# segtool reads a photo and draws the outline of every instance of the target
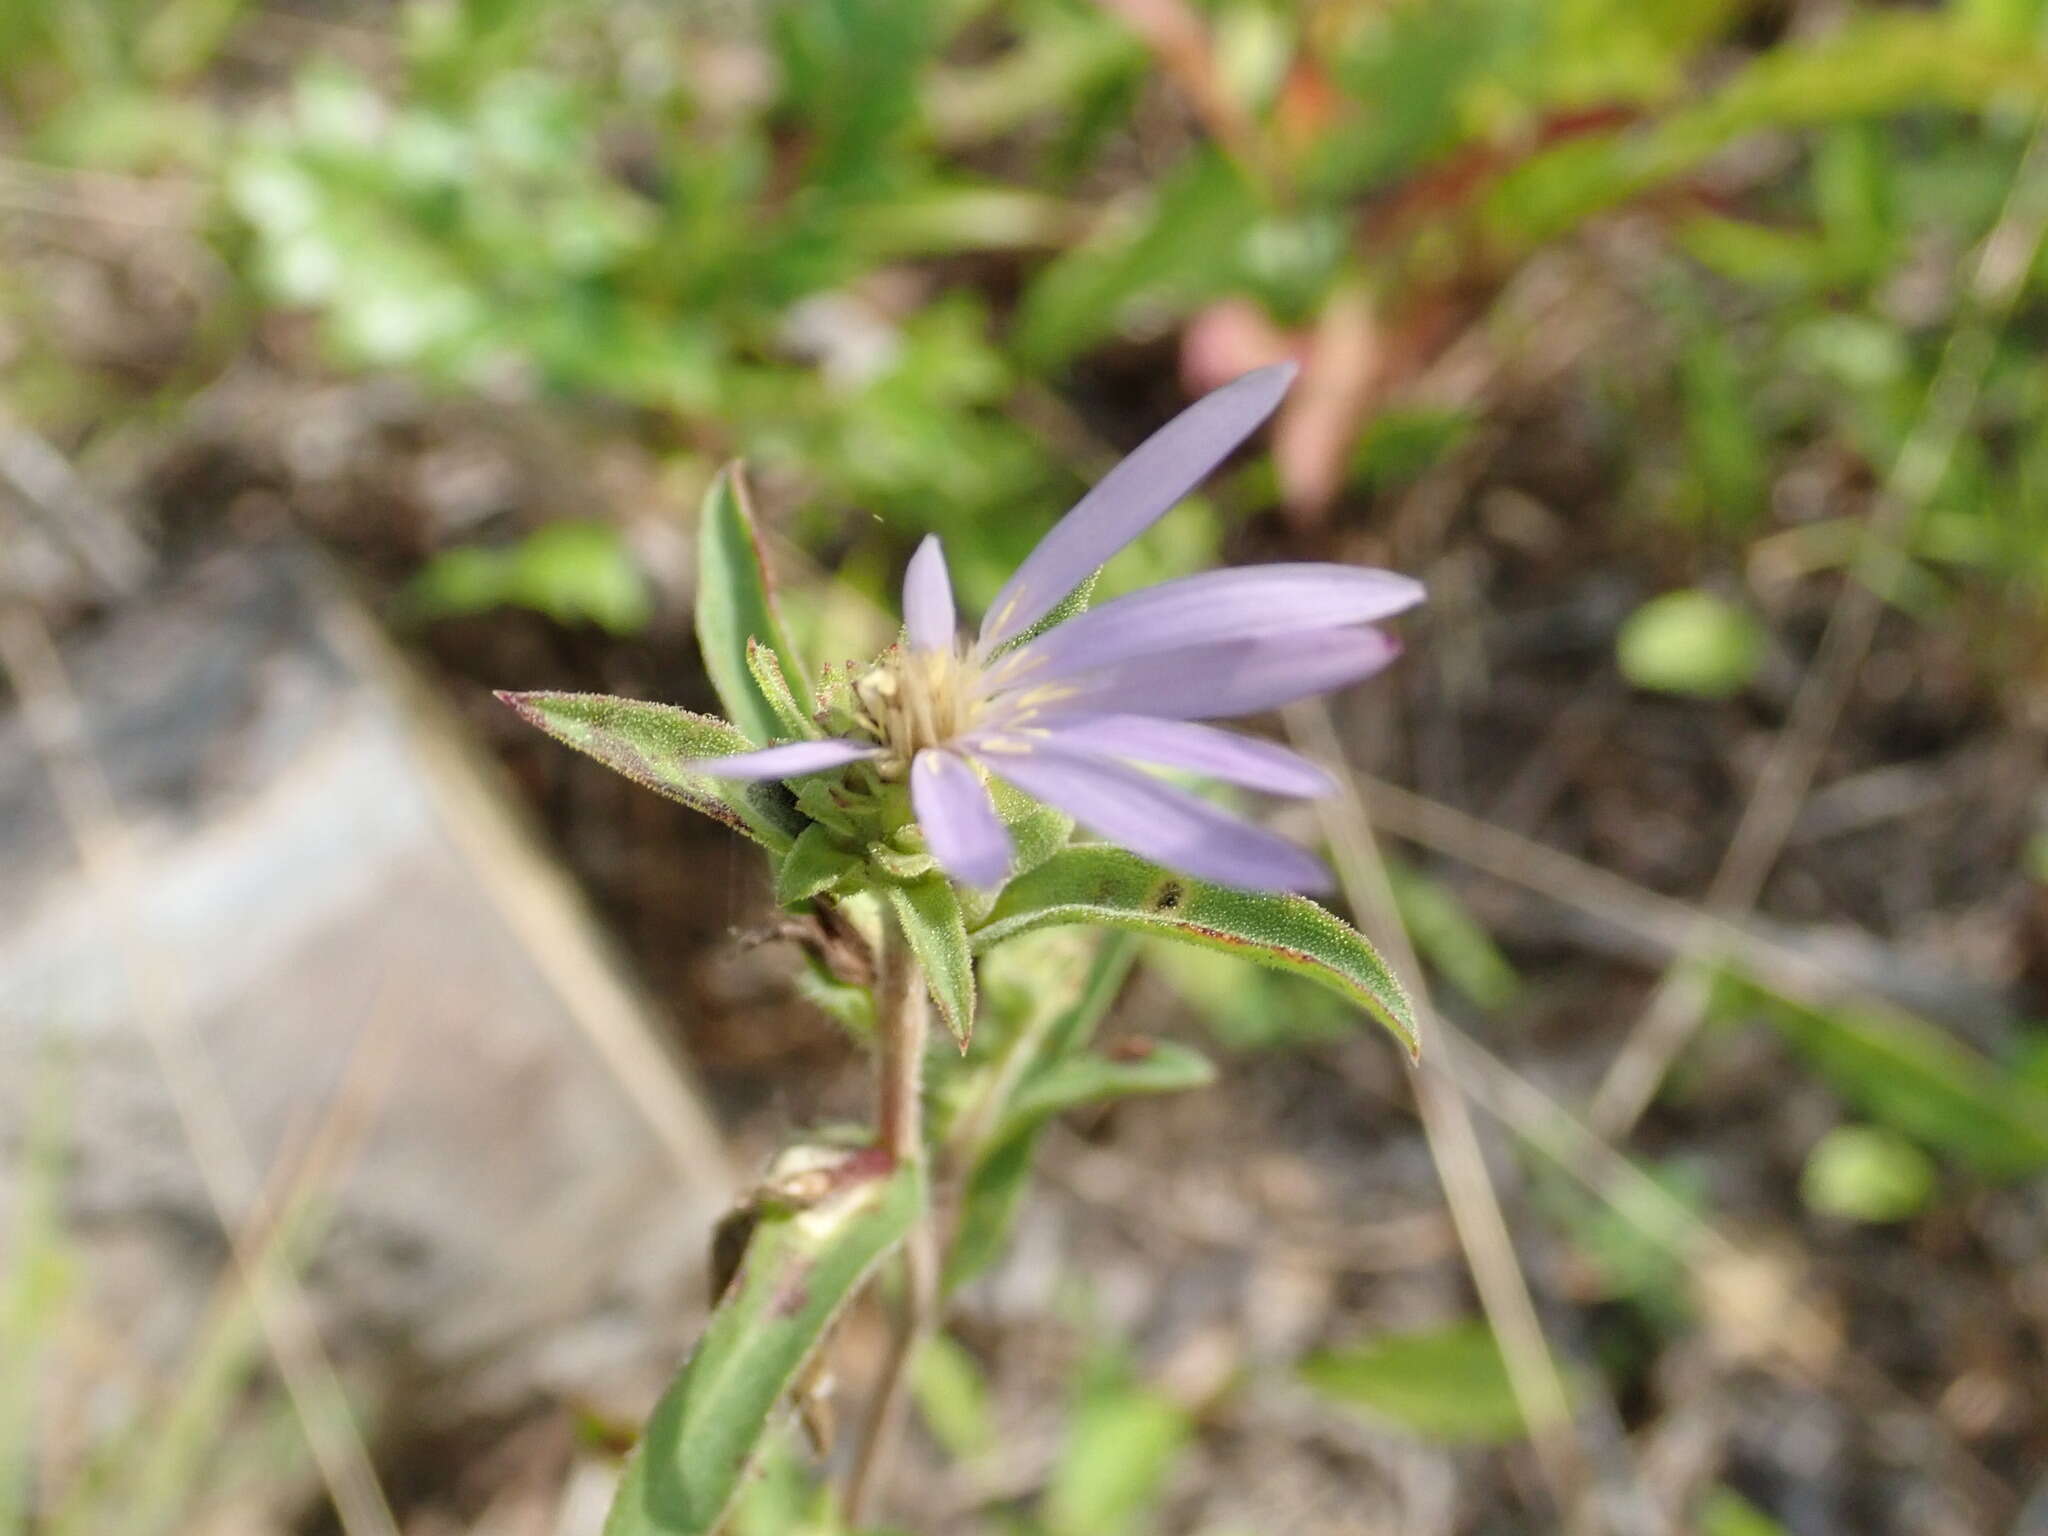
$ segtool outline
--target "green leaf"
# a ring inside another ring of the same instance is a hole
[[[1725,1487],[1716,1487],[1703,1499],[1698,1515],[1696,1528],[1700,1536],[1788,1536],[1787,1529],[1737,1493]]]
[[[992,778],[988,785],[993,803],[1011,839],[1013,876],[1036,868],[1066,844],[1072,832],[1074,822],[1064,814],[1025,795],[1002,780]]]
[[[995,649],[990,659],[999,658],[1029,643],[1058,625],[1086,610],[1090,604],[1102,573],[1099,567],[1037,621]]]
[[[1051,1476],[1045,1502],[1044,1525],[1049,1536],[1125,1536],[1157,1498],[1176,1459],[1191,1437],[1192,1426],[1185,1411],[1158,1391],[1129,1382],[1120,1370],[1098,1370],[1073,1410],[1062,1455]]]
[[[780,906],[794,907],[830,890],[863,866],[860,857],[844,848],[827,828],[814,823],[804,830],[779,866],[776,877],[775,899]]]
[[[1138,956],[1139,944],[1130,934],[1113,930],[1100,937],[1076,998],[1052,1019],[1035,1053],[1039,1072],[1087,1046],[1119,995]]]
[[[1761,1017],[1778,1031],[1845,1098],[1873,1118],[1935,1150],[1954,1157],[1984,1177],[2001,1180],[2023,1178],[2048,1168],[2048,1094],[1969,1049],[1939,1028],[1912,1016],[1868,1006],[1839,1005],[1824,1011],[1802,1006],[1752,987],[1735,978],[1725,978],[1716,1012],[1727,1013],[1730,992],[1745,1016]]]
[[[773,650],[751,635],[746,642],[746,660],[750,676],[777,716],[781,728],[778,734],[799,739],[815,739],[821,734],[812,719],[799,707]]]
[[[1300,1368],[1305,1383],[1323,1395],[1430,1440],[1447,1443],[1505,1443],[1524,1437],[1524,1422],[1494,1335],[1482,1321],[1467,1321],[1432,1330],[1384,1337],[1353,1348],[1309,1358]]]
[[[1259,964],[1311,977],[1369,1010],[1414,1054],[1419,1046],[1412,1008],[1397,979],[1362,935],[1324,908],[1299,896],[1232,890],[1166,871],[1122,850],[1098,844],[1068,848],[1007,886],[989,917],[972,936],[978,952],[1016,935],[1061,923],[1092,923],[1232,952]]]
[[[786,640],[774,608],[770,584],[756,535],[750,500],[739,464],[722,469],[706,492],[699,514],[696,628],[706,670],[731,718],[756,745],[773,741],[785,730],[775,704],[747,666],[747,641],[758,640],[774,654],[801,716],[810,709],[805,676]]]
[[[793,1384],[838,1314],[878,1264],[905,1237],[926,1197],[920,1165],[892,1166],[874,1150],[862,1150],[815,1166],[830,1187],[821,1199],[801,1207],[769,1207],[761,1212],[735,1278],[716,1308],[703,1338],[649,1421],[604,1527],[605,1536],[705,1536],[716,1529],[757,1454],[775,1406]]]
[[[1021,1121],[1007,1115],[1008,1106],[998,1106],[990,1121],[995,1128],[978,1152],[961,1197],[959,1221],[945,1267],[944,1288],[948,1295],[983,1272],[1002,1248],[1029,1182],[1038,1135],[1047,1117]],[[1136,954],[1136,942],[1126,934],[1111,931],[1096,950],[1076,998],[1007,1048],[1027,1065],[1017,1074],[1026,1085],[1086,1045],[1119,993]]]
[[[1932,1161],[1911,1140],[1879,1126],[1839,1126],[1826,1134],[1808,1156],[1801,1177],[1801,1192],[1806,1204],[1815,1211],[1861,1223],[1879,1224],[1905,1220],[1923,1210],[1936,1191],[1937,1175]]]
[[[1259,225],[1261,210],[1254,188],[1227,156],[1202,149],[1154,183],[1149,204],[1135,216],[1106,219],[1100,233],[1063,253],[1042,270],[1022,297],[1015,331],[1017,352],[1031,365],[1051,369],[1118,331],[1129,317],[1148,310],[1152,315],[1178,316],[1239,281],[1252,231]]]
[[[977,1362],[963,1345],[947,1334],[930,1334],[920,1345],[912,1366],[912,1385],[921,1414],[934,1435],[955,1459],[964,1459],[988,1453],[998,1444],[987,1383]]]
[[[958,895],[949,881],[938,875],[905,884],[892,884],[886,888],[902,929],[925,975],[930,991],[948,1028],[964,1050],[972,1034],[975,1004],[972,954]]]
[[[1449,886],[1410,865],[1390,859],[1385,866],[1398,913],[1419,953],[1467,1000],[1481,1009],[1496,1010],[1512,1002],[1520,989],[1520,978],[1488,933]]]
[[[984,1273],[997,1257],[1012,1228],[1030,1182],[1037,1139],[1036,1134],[1024,1134],[1004,1140],[978,1162],[963,1191],[958,1222],[944,1268],[943,1293],[949,1296]]]
[[[1185,1091],[1209,1086],[1216,1078],[1215,1066],[1195,1049],[1175,1042],[1145,1041],[1131,1043],[1136,1053],[1120,1056],[1079,1054],[1051,1064],[1033,1076],[1009,1107],[1007,1127],[1011,1132],[1040,1124],[1051,1117],[1084,1104],[1106,1102],[1127,1097]]]
[[[797,991],[828,1017],[837,1022],[859,1041],[872,1042],[874,1028],[873,996],[869,988],[840,980],[815,956],[806,955],[804,964],[794,975]]]
[[[1758,130],[1806,127],[1925,108],[1980,111],[2006,102],[2018,110],[2048,100],[2048,50],[1981,35],[1942,12],[1895,10],[1861,16],[1824,35],[1762,51],[1705,98],[1646,127],[1569,139],[1531,157],[1495,183],[1480,212],[1486,233],[1500,251],[1527,251],[1553,240],[1584,219],[1689,174],[1728,144]]]
[[[1340,1040],[1354,1033],[1362,1022],[1359,1010],[1349,1001],[1297,975],[1246,965],[1226,952],[1165,941],[1149,941],[1145,963],[1147,973],[1171,988],[1201,1019],[1207,1033],[1233,1052],[1297,1049]]]
[[[1744,611],[1702,590],[1669,592],[1642,605],[1624,622],[1615,642],[1619,669],[1637,688],[1707,698],[1727,698],[1747,687],[1761,663],[1765,643],[1759,623]]]
[[[645,577],[615,526],[592,522],[561,522],[542,527],[515,544],[501,548],[462,546],[437,554],[422,567],[403,590],[401,610],[426,618],[453,617],[510,606],[537,611],[564,625],[591,623],[614,634],[633,634],[645,628],[652,607]]]
[[[777,783],[722,780],[687,769],[688,762],[752,750],[752,744],[728,722],[667,705],[596,694],[500,691],[497,696],[531,724],[638,783],[743,832],[777,852],[787,850],[807,825],[786,789]]]

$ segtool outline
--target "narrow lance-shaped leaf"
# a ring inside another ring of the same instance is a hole
[[[743,832],[772,849],[785,850],[806,825],[786,787],[772,781],[746,782],[720,779],[686,769],[687,762],[748,751],[753,745],[729,722],[667,705],[594,694],[547,692],[500,692],[497,696],[531,724],[638,783]]]
[[[961,1202],[955,1236],[944,1266],[944,1290],[949,1294],[980,1274],[1001,1250],[1027,1188],[1039,1132],[1050,1113],[1018,1119],[1012,1112],[1019,1096],[1085,1046],[1118,995],[1137,952],[1136,940],[1124,933],[1109,932],[1100,943],[1073,1003],[1047,1018],[1043,1028],[1010,1044],[1009,1051],[1023,1053],[1024,1068],[1016,1074],[1019,1084],[991,1118],[992,1131],[976,1151]]]
[[[959,898],[952,884],[935,874],[906,884],[889,885],[888,893],[902,930],[924,973],[932,995],[950,1032],[964,1051],[974,1022],[975,993],[971,951]]]
[[[739,465],[723,468],[707,490],[701,506],[698,537],[698,582],[695,613],[696,629],[706,670],[729,715],[755,744],[767,743],[786,733],[779,710],[747,664],[747,642],[756,639],[772,652],[800,715],[810,711],[807,683],[774,610],[771,587],[756,536],[750,501]]]
[[[1301,1377],[1316,1392],[1432,1441],[1447,1443],[1505,1443],[1525,1435],[1525,1422],[1494,1335],[1484,1322],[1468,1321],[1420,1332],[1384,1336],[1355,1347],[1314,1356],[1301,1365]]]
[[[1202,1088],[1215,1081],[1215,1068],[1199,1053],[1181,1044],[1154,1042],[1142,1057],[1080,1054],[1054,1064],[1035,1077],[1018,1093],[1000,1130],[969,1175],[960,1201],[960,1215],[944,1269],[944,1290],[949,1294],[976,1277],[995,1259],[1009,1233],[1029,1182],[1040,1131],[1056,1115],[1083,1105]]]
[[[1088,608],[1101,575],[1100,568],[1090,574],[1040,619],[995,649],[993,656],[1000,657],[1020,648],[1067,620],[1076,616]]]
[[[735,1276],[694,1353],[654,1411],[626,1473],[604,1529],[605,1536],[703,1536],[717,1529],[757,1452],[777,1402],[789,1391],[840,1311],[884,1257],[903,1240],[925,1198],[921,1168],[915,1164],[893,1165],[876,1151],[845,1153],[813,1170],[825,1191],[814,1201],[765,1209],[751,1234]]]
[[[773,648],[754,637],[748,637],[745,649],[749,675],[771,706],[779,725],[778,734],[792,738],[815,739],[823,734],[799,705]]]
[[[1061,923],[1089,923],[1128,929],[1237,954],[1262,965],[1298,973],[1328,986],[1369,1010],[1415,1054],[1419,1043],[1411,1005],[1397,979],[1364,936],[1319,905],[1297,896],[1230,889],[1169,872],[1120,849],[1099,845],[1071,847],[1011,883],[971,939],[979,952],[1018,934]]]
[[[1216,1077],[1214,1065],[1195,1049],[1172,1041],[1131,1042],[1123,1052],[1111,1054],[1082,1053],[1057,1063],[1038,1074],[1020,1091],[1010,1108],[1010,1129],[1020,1129],[1085,1104],[1110,1102],[1126,1097],[1186,1091],[1208,1086]]]

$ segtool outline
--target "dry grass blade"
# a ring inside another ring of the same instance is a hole
[[[1794,1001],[1822,1009],[1850,1002],[1878,1013],[1896,1013],[1895,1005],[1857,976],[1843,973],[1824,951],[1809,952],[1689,904],[1654,892],[1573,856],[1396,785],[1361,775],[1355,784],[1375,822],[1394,835],[1582,913],[1648,949],[1675,956],[1704,932],[1719,952],[1739,956],[1744,971]]]
[[[307,1136],[290,1138],[277,1156],[259,1195],[245,1215],[232,1249],[249,1257],[222,1275],[175,1375],[170,1407],[148,1427],[146,1447],[132,1469],[123,1468],[124,1499],[112,1507],[103,1493],[91,1499],[94,1520],[109,1507],[122,1508],[122,1531],[138,1536],[170,1530],[178,1506],[197,1485],[203,1460],[217,1448],[222,1420],[242,1376],[238,1366],[250,1297],[243,1270],[268,1276],[289,1275],[318,1234],[317,1212],[352,1162],[374,1122],[401,1054],[403,1013],[388,1006],[388,991],[380,991],[334,1090]],[[96,1524],[55,1526],[52,1530],[98,1531]]]
[[[564,874],[544,856],[502,803],[478,789],[479,777],[467,769],[465,744],[451,731],[423,730],[412,739],[414,748],[432,769],[423,780],[448,833],[465,856],[490,875],[492,893],[506,920],[600,1060],[687,1180],[724,1190],[734,1184],[730,1159],[685,1061],[663,1047],[646,1026],[648,1007],[608,959]],[[332,604],[321,610],[324,637],[364,675],[376,678],[382,691],[401,700],[420,718],[433,714],[435,703],[368,619],[348,605]]]
[[[177,967],[135,919],[134,848],[104,776],[85,744],[79,706],[54,642],[39,617],[21,604],[0,607],[0,666],[12,683],[71,835],[117,935],[137,1020],[168,1087],[181,1125],[285,1385],[347,1536],[399,1536],[397,1526],[303,1291],[289,1274],[271,1272],[242,1243],[236,1217],[256,1200],[261,1182],[211,1066],[190,1031]]]
[[[1836,599],[1815,660],[1795,696],[1789,720],[1773,744],[1704,903],[1710,915],[1724,918],[1753,908],[1792,831],[1883,613],[1882,576],[1900,560],[1911,517],[1925,505],[1946,474],[1993,359],[1997,341],[2048,233],[2048,124],[2038,124],[1992,230],[1980,247],[1964,301],[1968,311],[1949,337],[1913,428],[1893,464],[1848,577]],[[1703,1017],[1711,960],[1721,949],[1717,929],[1704,922],[1693,931],[1597,1090],[1591,1109],[1593,1123],[1611,1137],[1624,1136],[1642,1115]]]
[[[151,562],[150,552],[124,518],[87,487],[69,461],[52,444],[0,403],[0,482],[19,499],[39,528],[103,589],[116,595],[133,589],[147,575]]]
[[[1874,1010],[1888,1007],[1814,959],[1542,845],[1389,783],[1362,777],[1354,781],[1374,821],[1395,835],[1565,905],[1674,953],[1700,924],[1710,925],[1728,947],[1740,945],[1744,966],[1789,996],[1818,1003],[1851,999]],[[1770,1277],[1746,1249],[1688,1207],[1550,1095],[1439,1016],[1431,1027],[1475,1099],[1487,1112],[1572,1176],[1631,1226],[1686,1265],[1702,1285],[1708,1269]],[[1794,1371],[1825,1390],[1831,1369],[1872,1406],[1911,1422],[1986,1520],[2011,1510],[2012,1492],[1948,1433],[1938,1417],[1861,1356],[1844,1351],[1831,1363],[1818,1359],[1801,1344],[1824,1331],[1811,1304],[1791,1291],[1772,1286],[1764,1297],[1775,1321],[1771,1350]]]
[[[1757,1342],[1817,1388],[1834,1388],[1833,1374],[1874,1409],[1909,1420],[1921,1443],[1934,1450],[1953,1484],[1974,1507],[1975,1520],[1957,1528],[1989,1528],[2012,1514],[2013,1492],[1962,1446],[1933,1413],[1862,1356],[1844,1350],[1831,1357],[1813,1346],[1834,1333],[1833,1325],[1804,1296],[1777,1282],[1775,1271],[1690,1208],[1556,1100],[1446,1021],[1437,1025],[1446,1054],[1461,1061],[1459,1076],[1487,1112],[1564,1170],[1636,1230],[1685,1265],[1703,1291],[1715,1283],[1715,1275],[1738,1275],[1753,1288],[1752,1311],[1768,1321]]]
[[[1570,1398],[1541,1326],[1464,1094],[1452,1073],[1455,1064],[1430,1055],[1428,1040],[1438,1027],[1422,970],[1395,909],[1393,894],[1361,800],[1349,789],[1320,803],[1339,878],[1348,900],[1409,990],[1424,1043],[1424,1060],[1411,1069],[1419,1113],[1452,1217],[1550,1493],[1561,1515],[1570,1521],[1590,1483],[1589,1468],[1575,1436]],[[1325,704],[1313,700],[1286,711],[1289,733],[1304,751],[1334,768],[1344,760]]]

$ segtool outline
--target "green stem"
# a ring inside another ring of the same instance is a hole
[[[900,1162],[923,1159],[923,1065],[930,1024],[930,1005],[924,978],[905,937],[893,920],[885,922],[876,963],[877,1143]],[[886,1482],[900,1441],[907,1407],[910,1363],[925,1336],[936,1326],[938,1310],[938,1260],[930,1204],[926,1205],[906,1239],[903,1252],[904,1288],[896,1326],[848,1489],[846,1511],[849,1524],[858,1527]]]
[[[899,1162],[923,1158],[922,1113],[924,1055],[930,1028],[930,1004],[924,977],[905,936],[893,919],[885,921],[878,951],[875,993],[875,1032],[877,1055],[877,1143]]]

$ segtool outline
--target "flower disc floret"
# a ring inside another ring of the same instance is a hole
[[[965,735],[972,727],[977,711],[980,668],[959,647],[952,645],[932,651],[897,646],[854,682],[853,692],[860,709],[860,726],[886,750],[874,766],[886,780],[903,780],[917,755]]]

